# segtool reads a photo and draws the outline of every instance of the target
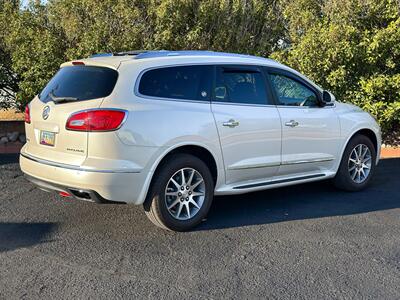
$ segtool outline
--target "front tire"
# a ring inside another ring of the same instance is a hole
[[[335,186],[340,189],[348,191],[360,191],[368,186],[375,170],[376,162],[376,151],[374,145],[368,137],[359,134],[351,138],[345,150],[337,173],[333,180]]]
[[[196,157],[188,154],[175,154],[168,158],[155,175],[147,198],[144,204],[144,209],[147,216],[155,225],[164,229],[175,231],[186,231],[198,225],[206,216],[213,200],[214,186],[213,178],[210,171],[205,163]]]

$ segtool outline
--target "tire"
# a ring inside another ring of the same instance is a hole
[[[374,173],[376,165],[376,150],[371,140],[367,137],[363,135],[358,134],[351,138],[351,139],[348,143],[343,154],[339,168],[337,173],[333,180],[334,185],[338,188],[347,191],[359,191],[365,189],[369,184]],[[357,158],[363,156],[358,154],[359,152],[363,153],[367,147],[369,152],[365,154],[364,163],[356,163],[353,161],[358,161]],[[368,169],[363,167],[367,163],[370,167],[368,174],[363,178],[362,174],[366,174]],[[363,172],[364,173],[357,171],[363,168]],[[368,159],[368,153],[370,153],[370,159]],[[359,150],[361,146],[361,152]]]
[[[167,230],[176,231],[186,231],[191,229],[198,225],[206,216],[210,208],[213,199],[214,189],[214,183],[212,175],[206,164],[197,157],[187,154],[175,154],[170,157],[160,168],[155,175],[145,202],[143,206],[147,217],[157,226]],[[182,186],[182,177],[184,178],[184,183]],[[182,169],[184,175],[182,176]]]

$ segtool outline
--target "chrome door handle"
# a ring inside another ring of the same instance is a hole
[[[298,126],[300,124],[294,120],[290,120],[290,121],[285,123],[285,126],[294,127]]]
[[[239,122],[234,120],[235,119],[231,119],[228,121],[223,123],[223,126],[226,126],[232,128],[238,126],[239,126]]]

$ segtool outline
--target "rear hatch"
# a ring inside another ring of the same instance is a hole
[[[67,130],[66,125],[68,118],[74,113],[84,110],[99,108],[104,98],[111,94],[118,78],[118,72],[111,68],[100,66],[89,66],[81,64],[79,65],[68,65],[61,68],[37,97],[30,103],[29,107],[30,111],[31,123],[26,125],[27,144],[24,151],[29,155],[46,160],[64,164],[80,166],[87,157],[88,138],[89,132]]]

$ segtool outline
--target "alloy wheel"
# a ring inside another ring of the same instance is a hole
[[[196,170],[192,168],[182,168],[172,175],[167,184],[165,192],[165,200],[168,211],[171,215],[173,217],[178,220],[188,220],[194,217],[199,211],[204,203],[205,195],[205,183],[201,174]]]
[[[355,146],[351,152],[348,163],[348,171],[353,182],[360,184],[364,182],[368,177],[370,173],[372,165],[372,157],[370,149],[364,144],[359,144]]]

